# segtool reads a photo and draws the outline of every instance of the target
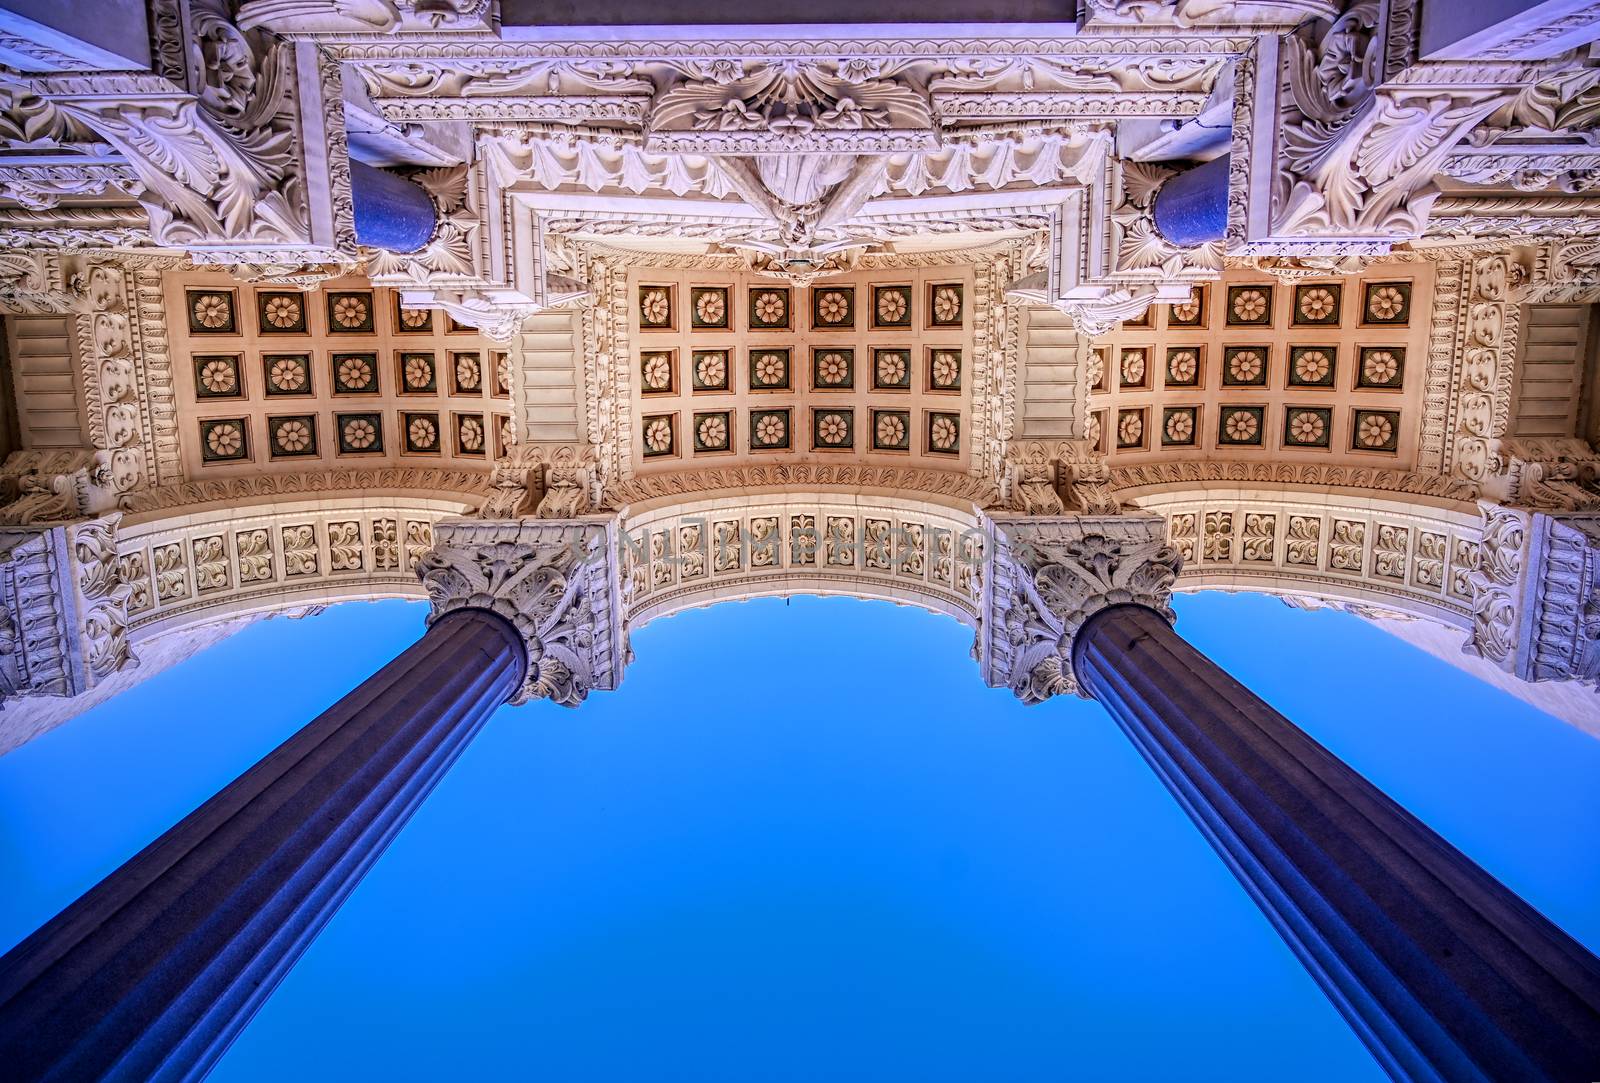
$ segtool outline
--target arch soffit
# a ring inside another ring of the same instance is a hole
[[[881,495],[852,490],[778,489],[749,492],[732,490],[644,502],[626,507],[618,523],[624,616],[632,629],[657,618],[722,601],[801,594],[853,597],[911,605],[953,617],[970,626],[978,624],[984,520],[971,501],[928,495]]]
[[[129,588],[128,631],[134,645],[160,635],[239,616],[264,615],[303,607],[359,600],[424,597],[415,564],[432,545],[433,524],[443,517],[461,514],[468,505],[458,497],[401,497],[344,492],[301,496],[244,506],[179,507],[163,515],[127,515],[118,526],[117,546],[120,577]]]

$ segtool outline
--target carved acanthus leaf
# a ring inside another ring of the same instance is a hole
[[[992,573],[985,578],[985,600],[976,649],[989,685],[1010,688],[1028,705],[1077,689],[1071,670],[1073,641],[1089,617],[1110,605],[1129,604],[1148,606],[1171,620],[1170,595],[1182,562],[1176,550],[1166,543],[1166,523],[1159,515],[995,519]]]
[[[578,706],[590,691],[613,689],[620,680],[626,652],[617,579],[615,523],[607,520],[557,521],[491,521],[445,519],[434,525],[434,548],[419,561],[418,572],[433,605],[430,621],[461,608],[485,609],[507,619],[522,636],[529,655],[526,681],[513,703],[544,697],[565,706]]]

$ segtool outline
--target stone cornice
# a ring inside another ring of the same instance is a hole
[[[473,503],[487,499],[492,493],[489,470],[412,467],[385,467],[381,468],[347,468],[210,480],[197,480],[138,491],[125,502],[125,512],[135,514],[306,494],[339,493],[357,494],[416,493]]]
[[[1168,488],[1185,484],[1265,484],[1320,488],[1329,487],[1431,497],[1462,502],[1474,500],[1478,494],[1477,486],[1460,478],[1381,468],[1226,461],[1162,463],[1139,466],[1113,466],[1108,471],[1111,488],[1126,498],[1136,497],[1140,489]]]

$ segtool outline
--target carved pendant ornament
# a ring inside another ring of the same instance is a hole
[[[544,522],[444,520],[434,525],[434,548],[420,561],[418,573],[433,605],[430,621],[462,607],[488,610],[510,621],[523,638],[529,654],[526,681],[514,704],[541,697],[569,707],[580,705],[590,691],[613,689],[620,680],[626,652],[619,606],[614,525],[602,520]]]
[[[1028,519],[994,519],[993,571],[985,578],[986,590],[977,648],[986,681],[994,687],[1009,687],[1024,703],[1035,704],[1053,696],[1079,691],[1072,670],[1073,640],[1090,616],[1111,605],[1144,605],[1175,621],[1169,599],[1182,562],[1177,550],[1166,543],[1166,522],[1158,516],[1131,515]]]

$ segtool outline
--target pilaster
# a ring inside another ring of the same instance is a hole
[[[1483,532],[1478,568],[1470,578],[1473,594],[1473,630],[1466,647],[1524,681],[1573,680],[1594,683],[1600,676],[1600,513],[1552,514],[1482,502]]]
[[[484,609],[507,619],[522,637],[529,657],[526,678],[513,703],[546,697],[564,706],[577,707],[592,690],[613,690],[620,681],[627,654],[618,575],[616,522],[612,518],[563,520],[444,520],[434,525],[434,547],[419,563],[419,574],[434,606],[429,623],[459,609]]]
[[[62,697],[79,695],[121,669],[137,664],[127,640],[127,604],[129,589],[122,582],[118,568],[116,538],[119,514],[98,519],[45,526],[0,528],[0,704],[12,697],[44,695]]]
[[[1091,616],[1112,605],[1141,605],[1174,621],[1169,598],[1182,561],[1176,550],[1167,544],[1164,519],[1147,515],[1088,515],[993,519],[992,571],[985,578],[976,650],[986,683],[993,687],[1009,687],[1026,704],[1036,704],[1052,696],[1079,691],[1072,669],[1073,640]]]

